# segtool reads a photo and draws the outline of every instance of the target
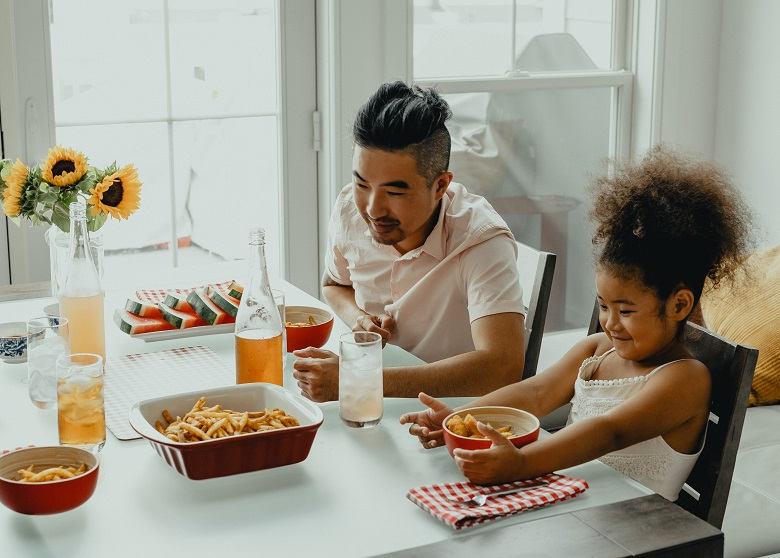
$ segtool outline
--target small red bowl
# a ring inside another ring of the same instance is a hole
[[[289,352],[310,347],[322,347],[328,340],[332,330],[334,321],[333,315],[328,311],[320,308],[305,306],[286,306],[285,311],[285,322],[290,323],[307,323],[310,316],[314,318],[315,325],[286,326],[287,350]]]
[[[483,407],[473,407],[457,411],[447,416],[443,422],[443,432],[445,443],[451,456],[455,448],[460,448],[468,450],[487,449],[491,447],[492,443],[490,439],[484,438],[472,438],[459,435],[451,431],[447,426],[448,421],[454,416],[458,415],[464,418],[470,413],[479,422],[488,423],[495,428],[506,426],[511,426],[515,435],[508,438],[516,447],[521,447],[537,440],[540,432],[540,423],[537,417],[526,411],[509,407],[493,406],[485,406]]]
[[[94,492],[97,482],[99,466],[97,457],[88,451],[76,447],[58,446],[46,446],[20,449],[0,456],[0,503],[17,512],[30,515],[56,514],[76,508],[88,500]],[[18,470],[36,464],[35,470],[40,470],[40,466],[78,466],[86,463],[87,471],[80,475],[67,479],[36,483],[26,483],[16,480]]]

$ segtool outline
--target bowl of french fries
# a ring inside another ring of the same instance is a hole
[[[518,448],[539,439],[540,423],[537,417],[526,411],[510,407],[492,406],[484,406],[462,409],[447,416],[442,423],[444,440],[451,455],[456,447],[469,450],[490,448],[493,442],[480,433],[477,427],[477,421],[492,427],[504,436]]]
[[[151,399],[136,403],[130,411],[129,420],[132,427],[147,440],[164,461],[182,475],[194,481],[284,466],[303,461],[308,455],[317,431],[323,420],[323,414],[317,405],[276,385],[264,383],[247,383]]]
[[[317,307],[301,306],[286,306],[285,311],[285,324],[288,352],[309,347],[320,348],[327,342],[331,333],[334,321],[333,316],[329,311]]]
[[[0,502],[16,512],[32,515],[54,514],[74,509],[88,500],[95,490],[98,474],[99,466],[97,457],[90,452],[76,447],[58,446],[27,447],[0,455]]]

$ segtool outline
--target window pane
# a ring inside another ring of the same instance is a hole
[[[175,224],[180,266],[245,257],[248,225],[257,223],[267,228],[269,240],[269,269],[279,274],[282,233],[278,160],[277,2],[271,0],[86,0],[80,2],[52,0],[51,41],[57,143],[82,150],[98,168],[114,162],[135,164],[143,184],[141,209],[127,221],[108,220],[103,229],[107,259],[105,270],[107,283],[141,264],[171,266],[172,228]]]
[[[594,299],[594,286],[589,235],[586,219],[585,187],[591,174],[599,171],[609,152],[611,89],[526,90],[514,93],[487,93],[446,95],[454,115],[448,126],[452,136],[451,168],[457,182],[463,183],[469,190],[486,197],[507,222],[517,240],[536,248],[557,254],[555,277],[547,318],[547,331],[587,326]]]
[[[276,94],[276,42],[274,0],[224,0],[217,2],[213,0],[170,0],[171,74],[174,118],[190,118],[194,115],[205,116],[244,115],[250,113],[275,113],[277,105]]]
[[[243,259],[247,253],[247,234],[250,226],[257,223],[267,230],[267,260],[270,274],[280,274],[280,259],[281,201],[278,186],[278,149],[276,117],[256,117],[182,122],[174,124],[174,139],[176,167],[176,188],[177,206],[180,202],[184,210],[178,214],[178,230],[190,232],[191,246],[211,254],[220,259]]]
[[[511,70],[532,71],[563,71],[609,69],[612,25],[612,0],[580,0],[574,3],[563,0],[492,0],[485,2],[474,0],[414,0],[414,78],[486,76],[503,75]]]

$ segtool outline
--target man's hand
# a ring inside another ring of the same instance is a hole
[[[465,450],[457,447],[453,453],[456,463],[466,477],[475,484],[498,484],[527,478],[524,471],[524,455],[507,438],[488,425],[478,421],[477,425],[479,432],[492,441],[491,448],[484,450]]]
[[[405,414],[400,417],[400,424],[411,424],[408,432],[412,435],[417,436],[421,444],[428,449],[434,448],[444,444],[443,438],[442,423],[443,419],[453,411],[442,402],[426,394],[421,392],[418,397],[421,403],[429,407],[422,411],[409,413]]]
[[[298,358],[293,365],[294,370],[293,376],[297,381],[303,395],[316,402],[338,400],[338,387],[339,357],[332,352],[312,347],[292,352]]]
[[[379,334],[382,338],[382,346],[384,347],[394,331],[396,326],[394,318],[388,314],[384,314],[380,316],[365,314],[358,317],[352,328],[352,332],[363,331],[374,332]]]

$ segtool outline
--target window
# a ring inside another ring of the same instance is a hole
[[[456,180],[474,192],[486,197],[504,218],[518,241],[558,255],[546,329],[557,330],[586,325],[592,308],[594,293],[584,190],[590,174],[603,171],[606,159],[625,155],[628,151],[631,96],[631,74],[625,71],[623,61],[627,6],[620,0],[591,0],[573,3],[562,0],[494,0],[487,2],[460,0],[414,0],[413,22],[413,74],[417,84],[436,87],[449,102],[454,114],[449,126],[453,142],[451,165]]]
[[[36,75],[49,75],[31,90],[52,89],[52,129],[41,134],[53,138],[36,147],[16,150],[30,162],[40,159],[51,142],[79,149],[99,168],[113,162],[135,164],[143,184],[141,209],[127,221],[109,220],[102,229],[106,251],[105,282],[109,286],[139,266],[187,266],[246,257],[248,227],[256,223],[267,229],[269,272],[288,277],[293,267],[296,282],[306,288],[318,283],[316,257],[312,263],[291,260],[289,254],[306,252],[316,231],[316,210],[298,200],[316,197],[316,158],[311,139],[311,115],[316,105],[314,59],[314,3],[301,0],[86,0],[79,2],[53,0],[38,7],[10,0],[0,0],[0,7],[10,1],[14,19],[19,91]],[[50,66],[43,56],[28,60],[23,41],[37,48],[50,43]],[[289,208],[295,206],[295,224],[289,217]],[[37,29],[47,19],[46,33]]]

